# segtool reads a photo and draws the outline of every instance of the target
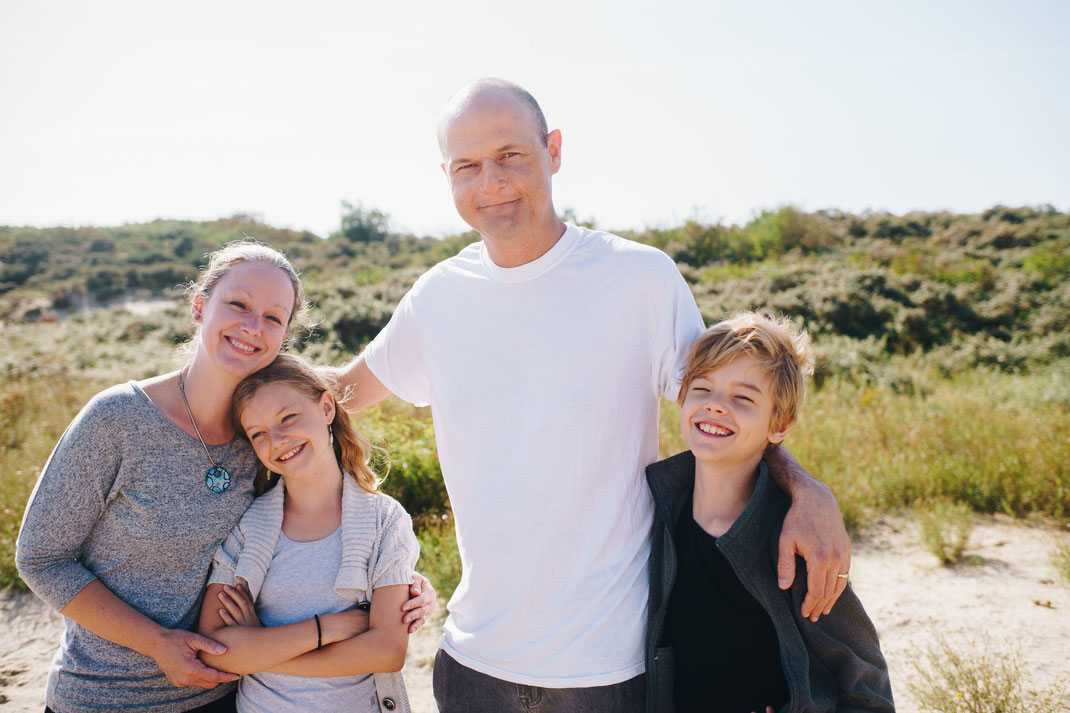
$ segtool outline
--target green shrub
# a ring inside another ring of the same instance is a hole
[[[444,610],[444,604],[453,594],[461,578],[462,567],[451,517],[447,515],[437,519],[423,519],[416,522],[421,551],[417,569],[429,579],[436,590],[440,604],[439,609]]]

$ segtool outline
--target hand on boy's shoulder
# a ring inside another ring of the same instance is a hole
[[[847,578],[837,576],[849,572],[851,547],[836,501],[830,490],[818,481],[810,479],[819,488],[807,487],[794,493],[792,506],[785,517],[779,540],[779,553],[777,567],[778,585],[782,589],[790,588],[796,576],[795,555],[801,556],[806,562],[806,595],[801,608],[801,615],[815,623],[822,614],[828,614],[846,586]]]

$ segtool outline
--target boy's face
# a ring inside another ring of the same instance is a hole
[[[744,465],[752,462],[756,466],[768,443],[780,443],[786,435],[787,427],[775,432],[771,424],[773,408],[770,379],[752,356],[743,356],[712,371],[701,374],[692,380],[682,402],[681,427],[685,442],[700,462],[726,467]]]

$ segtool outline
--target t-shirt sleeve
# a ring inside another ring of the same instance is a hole
[[[419,556],[419,544],[413,530],[411,518],[399,503],[391,499],[384,502],[386,506],[381,531],[380,541],[374,565],[371,569],[372,576],[369,585],[369,590],[385,586],[411,583],[416,562]]]
[[[401,299],[389,322],[364,351],[365,362],[377,379],[395,395],[417,406],[427,406],[430,402],[430,386],[424,364],[417,316],[413,306],[415,287]]]
[[[16,565],[22,579],[43,600],[58,611],[97,576],[82,563],[82,548],[94,526],[105,511],[122,465],[126,436],[116,412],[126,402],[119,397],[98,395],[79,413],[65,431],[45,465],[28,502],[16,544]]]
[[[690,288],[674,264],[670,260],[671,270],[654,341],[654,358],[656,389],[668,399],[674,402],[677,397],[685,361],[693,343],[704,330],[704,323]]]

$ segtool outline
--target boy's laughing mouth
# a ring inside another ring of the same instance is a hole
[[[703,421],[696,424],[696,427],[705,434],[713,436],[722,437],[733,435],[734,431],[723,426],[714,423]]]

